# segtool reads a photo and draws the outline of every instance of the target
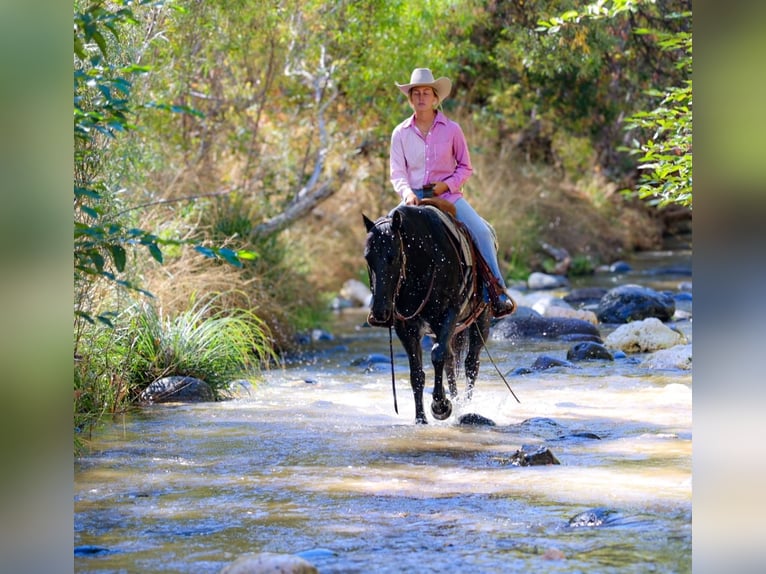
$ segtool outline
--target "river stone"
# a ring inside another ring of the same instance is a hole
[[[616,512],[616,511],[604,508],[595,508],[580,513],[571,518],[568,523],[568,526],[572,528],[591,527],[601,526],[608,523],[613,520],[613,516]]]
[[[204,402],[215,401],[215,396],[211,387],[204,381],[188,376],[170,376],[155,380],[145,389],[141,393],[138,400],[142,403],[149,404],[171,402]]]
[[[510,460],[511,466],[532,466],[559,465],[560,463],[550,450],[549,448],[544,446],[532,447],[525,445],[514,453]]]
[[[538,371],[556,367],[579,368],[574,364],[570,362],[545,355],[538,356],[530,368],[534,371]]]
[[[474,413],[468,413],[463,415],[459,417],[458,423],[462,425],[487,426],[496,426],[496,423],[492,420],[488,418],[478,414]]]
[[[600,333],[597,326],[585,320],[559,317],[543,317],[531,309],[523,312],[524,307],[519,307],[519,311],[510,316],[501,319],[494,327],[492,331],[492,338],[511,339],[528,339],[532,338],[559,339],[565,340],[569,336],[575,335],[588,337],[593,340],[601,341]]]
[[[598,325],[598,319],[596,315],[593,311],[582,309],[577,309],[552,306],[545,310],[544,316],[549,317],[553,317],[575,319],[583,320],[591,323],[594,325]]]
[[[570,348],[567,353],[567,361],[605,360],[610,361],[614,360],[612,353],[603,345],[598,343],[586,341],[577,344]]]
[[[655,317],[663,321],[671,320],[675,311],[675,302],[671,294],[661,293],[649,288],[632,284],[627,284],[612,289],[601,299],[596,313],[598,318],[602,323],[621,324],[644,319],[650,317]]]
[[[360,307],[369,307],[372,300],[372,293],[369,287],[357,279],[348,279],[343,285],[340,291],[340,296],[350,301]]]
[[[581,306],[591,304],[597,304],[608,291],[606,288],[598,287],[588,287],[584,288],[573,289],[569,294],[563,296],[563,300],[574,306]]]
[[[222,569],[219,574],[318,574],[317,568],[307,561],[297,556],[284,554],[270,553],[266,553],[242,555],[233,562]]]
[[[527,279],[527,284],[530,289],[552,289],[568,287],[569,283],[566,277],[561,275],[554,275],[538,272],[532,272]]]
[[[641,364],[642,366],[653,369],[670,369],[691,370],[692,366],[692,344],[678,345],[670,348],[657,351],[648,356]]]
[[[627,353],[637,353],[657,351],[663,349],[667,349],[687,342],[684,335],[672,329],[656,318],[648,318],[643,320],[622,325],[607,336],[605,343],[606,347],[619,349]]]

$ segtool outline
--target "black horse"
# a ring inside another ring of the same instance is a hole
[[[421,340],[427,333],[434,337],[431,356],[435,377],[431,408],[432,415],[440,421],[451,416],[452,406],[443,389],[443,374],[446,366],[451,399],[457,397],[456,367],[465,352],[466,396],[470,398],[480,365],[480,354],[489,332],[491,310],[482,295],[477,269],[477,255],[467,231],[455,222],[449,228],[445,223],[445,216],[435,206],[399,206],[388,215],[374,222],[362,215],[368,233],[364,253],[367,264],[373,296],[368,322],[372,326],[393,326],[409,358],[410,381],[414,396],[417,423],[427,423],[422,401],[426,375],[423,370]],[[467,332],[468,350],[464,352]]]

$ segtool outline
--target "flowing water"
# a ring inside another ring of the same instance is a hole
[[[388,330],[362,327],[364,312],[350,310],[337,316],[333,340],[316,343],[313,353],[268,373],[264,384],[235,400],[209,404],[156,406],[122,417],[96,435],[90,452],[76,460],[74,502],[75,568],[76,572],[217,572],[242,553],[267,551],[302,555],[323,573],[386,572],[691,572],[692,379],[689,371],[649,371],[630,359],[582,364],[581,369],[553,369],[507,379],[521,403],[512,397],[499,375],[530,364],[542,353],[564,359],[571,343],[489,341],[489,350],[498,370],[485,355],[472,402],[457,404],[450,420],[416,426],[406,359],[394,337],[399,414],[393,410],[390,365],[373,358],[388,355]],[[679,259],[675,252],[644,254],[632,276],[596,278],[607,283],[628,282],[671,290],[692,278],[651,272]],[[560,465],[518,467],[510,463],[515,452],[523,447],[548,447]],[[599,526],[569,527],[571,517],[590,510],[605,521]],[[497,426],[459,426],[459,415],[473,412],[493,420]],[[691,339],[691,324],[687,320],[676,325]],[[682,252],[679,260],[688,267],[690,254]]]

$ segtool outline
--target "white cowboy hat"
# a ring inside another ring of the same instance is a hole
[[[451,81],[445,77],[441,77],[435,81],[431,69],[425,68],[417,68],[412,72],[409,84],[402,84],[396,83],[396,85],[404,94],[409,96],[410,89],[416,86],[429,86],[436,92],[441,103],[450,95],[452,85]]]

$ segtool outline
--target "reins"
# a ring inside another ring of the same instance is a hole
[[[402,284],[406,276],[407,254],[402,243],[401,234],[398,234],[399,242],[399,249],[401,256],[401,268],[398,281],[394,293],[392,303],[394,318],[404,321],[409,320],[417,316],[423,309],[429,300],[433,289],[436,274],[432,273],[431,281],[427,292],[417,309],[410,316],[404,316],[397,311],[396,302]]]
[[[392,332],[393,330],[391,325],[389,325],[389,341],[390,355],[391,369],[392,387],[394,403],[394,408],[397,415],[398,413],[398,408],[396,392],[395,381],[394,365],[393,352],[393,342]]]

